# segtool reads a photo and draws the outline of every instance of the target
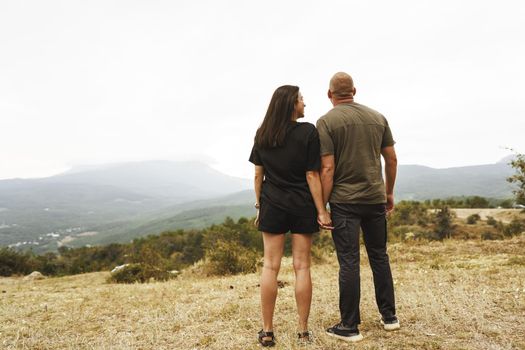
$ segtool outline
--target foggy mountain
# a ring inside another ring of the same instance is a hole
[[[251,181],[222,174],[205,164],[199,162],[146,161],[142,162],[135,162],[105,165],[98,168],[81,171],[74,169],[63,174],[41,180],[46,183],[76,184],[83,183],[98,185],[114,186],[132,192],[154,197],[163,198],[173,202],[181,202],[193,200],[200,198],[207,198],[232,193],[247,188],[251,185]]]

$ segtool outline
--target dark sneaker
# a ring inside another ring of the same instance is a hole
[[[343,322],[337,324],[327,329],[326,328],[326,333],[330,336],[346,341],[353,342],[357,342],[363,339],[363,336],[359,332],[357,326],[351,328],[346,326]]]
[[[386,331],[392,331],[400,329],[400,324],[398,319],[395,315],[391,317],[385,319],[382,316],[380,321]]]

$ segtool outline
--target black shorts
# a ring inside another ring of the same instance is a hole
[[[307,234],[319,232],[319,226],[317,222],[317,217],[313,215],[307,217],[294,215],[289,213],[284,210],[265,202],[261,202],[259,214],[259,221],[258,230],[263,232],[270,233],[281,234],[289,232],[294,233],[303,233]]]

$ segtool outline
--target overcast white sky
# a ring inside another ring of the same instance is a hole
[[[0,178],[49,176],[65,170],[74,165],[148,159],[202,159],[225,173],[245,177],[251,177],[253,167],[247,161],[256,129],[262,120],[273,91],[282,84],[299,85],[306,101],[306,121],[313,123],[331,107],[326,92],[331,74],[344,70],[354,77],[357,90],[356,101],[377,109],[387,117],[393,131],[400,163],[444,167],[492,163],[509,154],[505,146],[525,153],[525,6],[523,1],[256,1],[38,1],[0,1]]]

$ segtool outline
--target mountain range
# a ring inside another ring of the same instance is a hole
[[[146,161],[77,168],[61,174],[45,178],[0,180],[0,245],[9,245],[41,251],[55,250],[60,245],[75,246],[128,241],[134,238],[168,230],[200,228],[220,222],[227,216],[235,218],[254,216],[252,180],[225,175],[202,163],[194,162]],[[396,200],[408,199],[417,200],[475,195],[494,198],[512,198],[512,189],[506,178],[514,173],[506,159],[494,164],[438,169],[417,165],[400,165],[396,185]]]

